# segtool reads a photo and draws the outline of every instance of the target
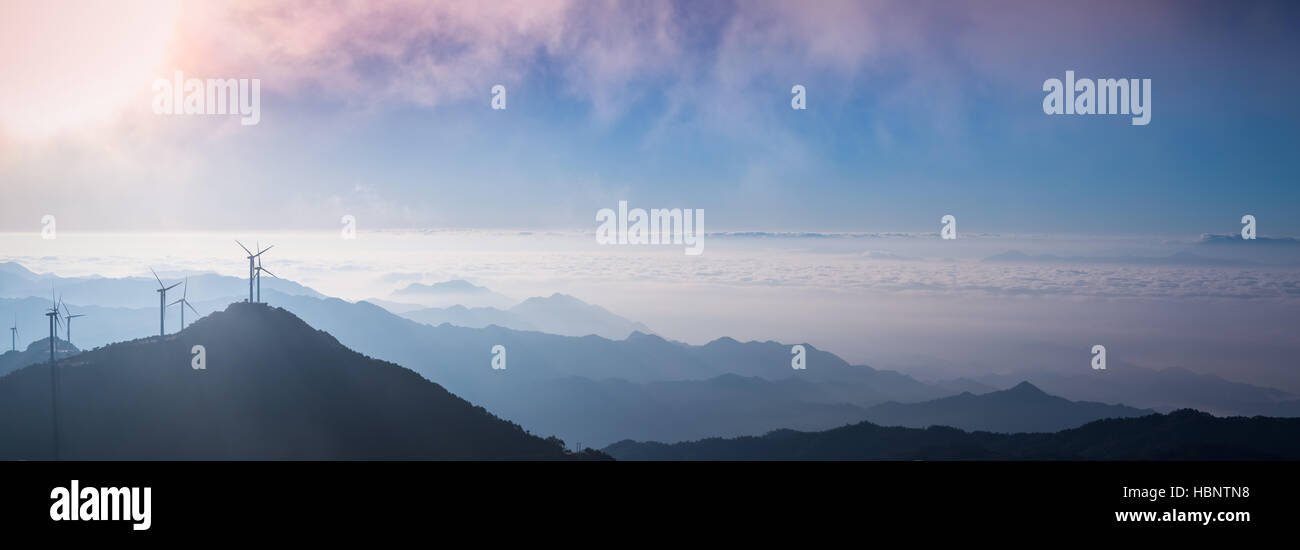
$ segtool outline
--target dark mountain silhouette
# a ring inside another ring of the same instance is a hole
[[[313,326],[325,330],[352,349],[411,368],[457,394],[536,433],[554,434],[566,440],[602,445],[630,437],[677,441],[707,436],[758,435],[777,428],[825,429],[862,419],[862,407],[884,402],[925,400],[955,393],[923,384],[898,373],[850,365],[832,354],[808,346],[809,370],[793,371],[789,365],[789,345],[772,342],[738,342],[727,337],[704,346],[691,346],[636,331],[623,341],[590,336],[578,338],[492,327],[472,329],[447,325],[433,327],[400,317],[369,303],[288,295],[263,288],[263,298],[296,314]],[[130,309],[72,305],[73,309],[91,315],[77,320],[73,338],[84,347],[157,333],[157,306]],[[22,319],[39,316],[49,299],[0,300],[0,313],[13,308]],[[502,372],[490,369],[490,349],[498,343],[507,347],[509,370]],[[192,283],[191,298],[201,314],[221,310],[231,302],[196,298]],[[724,384],[715,379],[731,373],[754,380],[745,385]],[[179,328],[179,315],[173,308],[167,317],[169,334]]]
[[[1220,418],[1186,408],[1166,415],[1156,414],[1134,418],[1099,420],[1074,429],[1048,434],[997,434],[986,432],[969,432],[947,427],[916,428],[884,427],[865,422],[820,432],[775,431],[761,437],[717,438],[673,444],[621,441],[603,450],[618,460],[1293,460],[1300,459],[1300,419],[1259,417]]]
[[[30,365],[49,361],[50,355],[50,340],[48,336],[30,344],[23,351],[11,350],[0,355],[0,376]],[[80,353],[79,349],[64,340],[56,339],[55,358],[60,359]]]
[[[1112,359],[1105,371],[1088,371],[1082,374],[1067,373],[1050,370],[1022,370],[1009,374],[980,376],[977,381],[996,387],[1005,388],[1026,379],[1047,393],[1074,400],[1119,403],[1165,412],[1182,408],[1193,408],[1222,416],[1239,415],[1296,416],[1296,410],[1284,404],[1295,400],[1295,396],[1282,390],[1226,380],[1217,376],[1197,373],[1181,368],[1149,369]]]
[[[176,460],[203,459],[380,459],[570,459],[557,440],[544,440],[473,405],[403,367],[370,358],[348,349],[328,334],[314,329],[287,311],[260,304],[237,303],[197,321],[182,333],[115,344],[58,361],[62,458],[86,460],[151,459]],[[47,459],[52,454],[49,363],[22,368],[0,379],[0,459]],[[205,371],[191,368],[192,348],[204,345],[207,362]]]
[[[532,431],[599,445],[627,438],[675,442],[707,436],[758,435],[777,428],[821,430],[868,418],[862,410],[889,401],[916,402],[954,395],[964,390],[979,394],[1027,380],[1051,394],[1073,400],[1117,403],[1165,411],[1188,406],[1218,414],[1293,416],[1299,414],[1294,394],[1174,369],[1159,371],[1135,367],[1113,358],[1109,370],[1081,375],[1043,370],[927,384],[898,373],[851,365],[834,355],[808,345],[808,370],[794,371],[789,366],[789,343],[740,341],[724,337],[699,347],[635,331],[620,341],[593,336],[571,337],[491,326],[475,329],[449,325],[429,326],[404,318],[372,304],[285,294],[264,287],[263,298],[284,307],[358,351],[406,366],[465,398]],[[92,316],[78,319],[73,341],[85,348],[155,333],[157,312],[152,289],[143,292],[144,307],[134,309],[78,307]],[[191,279],[191,298],[201,313],[223,309],[230,300],[207,300]],[[490,369],[491,347],[500,344],[508,348],[508,371]],[[31,298],[19,319],[37,318],[49,299]],[[720,383],[719,378],[731,374],[767,382],[738,385]],[[175,330],[179,319],[174,308],[168,315],[168,332]],[[0,314],[8,304],[0,298]]]
[[[908,404],[889,402],[868,408],[863,418],[877,425],[922,428],[933,426],[949,426],[965,430],[1009,433],[1026,432],[1054,432],[1077,427],[1099,419],[1145,416],[1156,412],[1124,406],[1090,402],[1077,402],[1046,394],[1028,382],[1022,382],[1013,388],[979,395],[966,393],[925,402]]]

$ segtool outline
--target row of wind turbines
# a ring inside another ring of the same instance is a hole
[[[50,329],[50,352],[51,362],[54,361],[57,337],[57,328],[63,328],[66,323],[66,341],[71,343],[71,325],[73,319],[88,316],[84,314],[72,314],[60,298],[56,298],[52,289],[51,297],[52,301],[51,309],[44,314],[48,318]],[[11,350],[16,352],[16,336],[18,329],[16,315],[11,329]]]
[[[159,294],[160,314],[160,336],[165,335],[165,316],[167,308],[179,305],[181,329],[185,326],[185,308],[189,308],[196,315],[200,314],[188,300],[188,277],[169,286],[165,284],[154,270],[149,269],[160,287],[154,291]],[[57,330],[66,326],[66,341],[71,345],[71,325],[73,319],[88,316],[84,314],[72,314],[66,305],[52,290],[51,295],[52,302],[51,307],[44,315],[48,318],[50,334],[50,362],[55,361]],[[263,266],[261,256],[275,246],[273,244],[262,250],[258,244],[259,251],[254,253],[236,239],[237,244],[248,254],[249,266],[249,302],[260,303],[260,277],[263,272],[275,278],[280,278]],[[182,284],[182,297],[170,303],[167,302],[167,292]],[[16,337],[18,330],[16,315],[11,330],[11,350],[16,350]]]
[[[63,321],[66,320],[66,341],[71,342],[70,338],[71,324],[72,319],[88,316],[85,314],[71,314],[66,305],[59,299],[55,299],[52,291],[52,300],[53,304],[51,310],[45,314],[50,320],[51,324],[57,323],[61,329],[64,325]],[[13,320],[13,324],[9,329],[11,332],[11,351],[16,351],[16,338],[18,331],[17,318],[16,313]],[[52,328],[51,335],[51,346],[53,349],[53,339],[56,334]],[[59,315],[59,308],[62,307],[63,315]]]
[[[197,315],[199,314],[187,300],[188,276],[181,282],[167,286],[152,268],[149,268],[160,286],[155,291],[159,293],[160,315],[160,336],[165,335],[165,314],[168,307],[180,304],[181,329],[184,330],[184,313],[186,306]],[[254,253],[237,240],[235,242],[248,254],[249,266],[249,302],[260,303],[260,276],[264,272],[275,278],[280,278],[262,266],[261,256],[275,246],[273,244],[264,249],[260,249],[260,244],[255,243],[259,249],[258,253]],[[166,301],[166,292],[183,283],[183,297],[169,304]]]

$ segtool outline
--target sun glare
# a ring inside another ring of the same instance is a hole
[[[143,98],[142,108],[147,108],[150,86],[171,42],[178,7],[172,2],[13,2],[0,5],[0,131],[12,138],[35,139],[110,121],[136,98]]]

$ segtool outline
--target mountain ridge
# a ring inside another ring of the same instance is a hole
[[[62,459],[82,460],[210,460],[231,459],[294,460],[560,460],[601,457],[566,453],[560,441],[533,436],[404,367],[365,356],[348,348],[327,332],[315,329],[290,312],[262,304],[234,303],[177,333],[112,344],[58,361]],[[46,459],[54,446],[49,431],[49,363],[29,366],[0,378],[0,459]],[[206,369],[192,369],[194,346],[203,346]]]
[[[948,427],[912,428],[879,426],[866,421],[819,432],[777,430],[758,437],[712,438],[673,444],[624,440],[602,449],[617,460],[798,460],[809,461],[834,460],[1126,460],[1300,460],[1300,418],[1239,417],[1221,418],[1188,408],[1166,414],[1154,414],[1131,418],[1098,420],[1076,428],[1054,433],[1004,434],[970,432]]]

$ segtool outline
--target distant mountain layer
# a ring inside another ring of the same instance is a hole
[[[299,460],[570,459],[558,442],[544,440],[473,405],[407,369],[358,354],[284,310],[257,304],[238,303],[200,320],[181,333],[115,344],[58,361],[61,458],[81,460],[161,460],[288,459]],[[53,450],[49,363],[30,366],[0,378],[0,460],[49,459]],[[193,346],[204,346],[206,370],[192,369]]]
[[[11,350],[0,354],[0,376],[30,365],[50,361],[50,338],[47,336],[28,345],[23,351]],[[80,353],[79,349],[65,341],[56,338],[55,358],[59,359]]]
[[[1008,390],[979,395],[965,394],[912,404],[890,402],[866,408],[837,399],[830,388],[836,384],[790,378],[774,381],[728,374],[707,380],[637,383],[620,380],[594,381],[580,377],[548,381],[524,388],[502,387],[503,399],[493,401],[496,412],[510,418],[527,419],[528,425],[543,433],[555,433],[589,443],[606,444],[625,439],[671,443],[711,437],[731,437],[763,434],[777,428],[811,431],[828,429],[865,420],[884,426],[928,427],[934,425],[1005,433],[1052,432],[1078,427],[1100,419],[1142,416],[1155,412],[1118,405],[1071,401],[1046,394],[1027,383]],[[529,394],[546,393],[545,399]]]
[[[86,316],[74,319],[72,330],[72,342],[82,349],[89,349],[110,343],[134,339],[144,336],[157,334],[159,329],[159,316],[157,292],[150,296],[144,296],[146,302],[135,308],[91,306],[81,305],[77,302],[64,301],[73,313]],[[33,339],[48,337],[48,320],[44,315],[51,303],[47,293],[46,297],[33,297],[17,299],[0,298],[0,318],[16,324],[19,328],[17,336],[18,346],[22,348]],[[166,322],[169,333],[179,329],[179,313],[176,305],[168,308]],[[198,316],[187,310],[186,322],[193,322]],[[59,329],[59,336],[66,339],[66,327]],[[221,309],[233,300],[229,298],[221,302]],[[205,312],[199,302],[195,301],[194,306]],[[169,291],[168,298],[173,298]]]
[[[905,404],[894,402],[885,403],[871,407],[865,413],[865,420],[883,426],[899,426],[921,428],[932,426],[948,426],[965,430],[1009,433],[1028,432],[1053,432],[1076,427],[1099,419],[1137,417],[1151,414],[1156,411],[1092,402],[1076,402],[1047,394],[1026,381],[1013,388],[980,395],[967,393],[926,402]]]
[[[117,278],[89,277],[60,277],[48,274],[37,274],[14,262],[0,263],[0,298],[49,297],[53,289],[67,303],[116,308],[146,307],[157,304],[157,282],[152,276]],[[248,297],[248,279],[205,273],[188,276],[189,298],[194,301],[219,297]],[[276,278],[265,278],[261,283],[263,292],[278,291],[287,294],[323,297],[318,292],[294,282]],[[182,281],[181,277],[163,276],[168,284]],[[167,293],[169,298],[180,296],[180,287]]]
[[[645,325],[618,316],[599,306],[588,304],[574,297],[558,293],[548,297],[538,297],[530,298],[507,310],[485,307],[468,308],[461,305],[443,308],[430,308],[400,313],[404,317],[424,323],[435,325],[446,323],[462,327],[481,328],[493,325],[517,330],[536,331],[569,336],[596,335],[615,340],[622,340],[634,332],[651,333]]]
[[[535,433],[557,434],[563,439],[589,445],[602,446],[627,438],[675,442],[714,436],[759,435],[777,428],[819,430],[860,421],[866,413],[862,407],[828,398],[828,385],[794,378],[775,381],[729,374],[710,379],[637,383],[616,379],[595,380],[579,377],[545,380],[527,384],[509,383],[503,377],[498,393],[489,400],[491,409],[506,418],[517,419]]]
[[[431,284],[413,283],[392,293],[393,297],[398,301],[419,303],[424,306],[439,307],[447,307],[458,305],[469,307],[506,307],[517,302],[510,298],[492,291],[486,287],[475,285],[463,280],[452,280]]]
[[[1166,415],[1156,414],[1135,418],[1100,420],[1081,427],[1050,434],[996,434],[985,432],[966,432],[954,428],[936,427],[925,429],[880,426],[866,422],[820,432],[776,431],[760,437],[718,438],[673,444],[621,441],[603,450],[618,460],[1293,460],[1300,459],[1300,419],[1257,417],[1218,418],[1195,410],[1180,410]]]
[[[1119,361],[1111,361],[1106,370],[1074,374],[1043,370],[1025,370],[1003,375],[988,375],[977,377],[978,382],[997,387],[1007,387],[1026,379],[1047,393],[1074,400],[1119,403],[1165,412],[1181,408],[1192,408],[1223,416],[1237,415],[1300,416],[1296,396],[1281,390],[1225,380],[1217,376],[1197,373],[1182,368],[1151,369],[1139,367]]]
[[[795,371],[790,367],[791,345],[774,342],[741,342],[725,337],[698,347],[636,332],[623,341],[592,336],[573,337],[492,327],[474,329],[449,325],[431,326],[399,317],[373,304],[277,295],[267,298],[337,337],[345,345],[372,356],[404,365],[458,394],[537,433],[554,434],[566,440],[601,446],[634,435],[675,441],[710,435],[760,434],[775,428],[823,429],[862,419],[862,408],[888,401],[919,401],[953,394],[895,372],[850,365],[836,356],[806,344],[808,369]],[[491,369],[492,349],[499,344],[506,350],[506,370]]]
[[[572,337],[493,327],[475,329],[449,325],[431,326],[400,317],[369,303],[288,295],[264,289],[263,298],[337,337],[344,345],[373,357],[401,364],[478,404],[537,433],[559,436],[565,440],[599,446],[630,437],[677,441],[713,435],[755,435],[779,428],[824,429],[863,419],[863,407],[889,401],[916,401],[950,395],[951,391],[935,388],[895,372],[852,366],[833,355],[808,345],[808,370],[790,369],[790,345],[773,342],[740,342],[726,337],[702,346],[691,346],[636,331],[623,341],[590,336]],[[74,311],[90,315],[76,320],[73,338],[85,348],[157,333],[157,306],[136,309],[73,306]],[[27,319],[38,319],[48,299],[31,298],[22,300],[0,300],[0,312],[18,311],[23,335],[35,330]],[[492,346],[505,346],[509,368],[498,372],[490,367]],[[193,306],[203,313],[224,310],[230,302],[226,300],[196,300]],[[170,307],[167,318],[169,336],[179,328],[179,311]]]

